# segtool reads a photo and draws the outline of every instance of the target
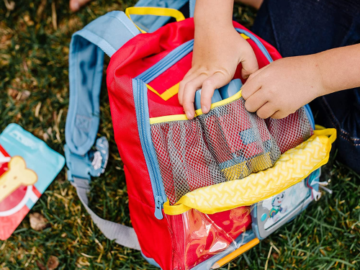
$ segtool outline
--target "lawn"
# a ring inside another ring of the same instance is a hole
[[[8,124],[15,122],[46,142],[53,149],[63,154],[64,130],[69,99],[68,84],[68,46],[72,34],[97,17],[111,10],[123,10],[137,1],[94,1],[76,14],[69,13],[67,1],[42,0],[32,1],[16,1],[14,9],[5,4],[8,0],[0,2],[0,129],[3,130]],[[311,204],[308,209],[293,221],[276,232],[257,246],[222,269],[360,269],[360,177],[334,160],[335,152],[331,161],[323,170],[322,181],[331,179],[332,194],[325,193],[319,202]],[[106,239],[93,223],[78,199],[74,188],[67,182],[64,168],[31,211],[41,213],[50,223],[42,232],[31,229],[28,215],[8,241],[0,241],[0,269],[46,269],[45,264],[52,255],[60,261],[57,269],[156,269],[143,260],[140,252],[125,249]],[[122,162],[115,145],[105,84],[104,82],[101,103],[101,124],[98,135],[106,136],[110,142],[111,153],[107,170],[103,176],[93,179],[90,203],[98,214],[112,221],[131,225],[127,205],[127,192],[124,176]],[[254,10],[237,5],[235,9],[235,17],[246,26],[251,26],[255,15]]]

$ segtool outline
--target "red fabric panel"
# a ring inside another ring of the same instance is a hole
[[[132,180],[127,179],[128,194],[148,205],[154,207],[154,198],[152,190],[151,182],[141,145],[138,130],[131,78],[125,75],[120,78],[117,77],[113,85],[108,85],[110,105],[116,144],[117,143],[120,155],[125,166],[128,170]],[[122,82],[115,83],[120,80]]]
[[[112,56],[108,68],[107,84],[110,84],[114,78],[114,76],[119,76],[126,74],[133,78],[149,68],[156,63],[171,51],[182,44],[194,38],[194,28],[193,19],[188,19],[180,22],[169,24],[152,33],[140,34],[130,40]]]
[[[142,252],[147,258],[152,258],[160,265],[163,270],[171,270],[172,269],[172,247],[171,249],[172,241],[168,228],[167,220],[164,215],[164,219],[159,220],[154,216],[155,208],[151,207],[137,199],[129,195],[129,203],[130,215],[133,226],[137,234]],[[127,181],[132,181],[131,177],[127,173]]]

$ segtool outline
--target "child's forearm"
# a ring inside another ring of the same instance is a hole
[[[358,87],[360,87],[360,44],[350,46],[338,48],[322,52],[314,55],[316,68],[318,68],[321,76],[323,87],[322,92],[318,95],[324,95],[338,91]]]
[[[232,27],[232,21],[234,0],[197,0],[196,5],[194,17],[196,30],[197,31],[205,30],[214,31],[214,27],[216,29],[227,28]]]
[[[211,99],[215,90],[230,82],[234,75],[239,63],[242,63],[242,74],[243,78],[247,77],[258,69],[257,61],[253,50],[251,46],[235,29],[232,22],[233,4],[233,0],[197,0],[195,8],[194,20],[195,22],[195,35],[192,62],[192,66],[185,76],[180,84],[178,96],[179,102],[183,107],[188,119],[192,119],[195,115],[194,106],[194,98],[196,90],[201,89],[201,107],[203,113],[208,113],[211,106]]]

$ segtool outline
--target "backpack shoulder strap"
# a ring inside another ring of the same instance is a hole
[[[65,133],[67,145],[73,154],[83,155],[87,153],[94,144],[99,124],[99,93],[100,95],[103,68],[104,52],[111,57],[123,44],[136,35],[140,33],[139,31],[123,12],[118,11],[114,11],[102,16],[92,22],[79,31],[73,34],[70,45],[69,60],[69,76],[70,98]]]
[[[195,8],[196,0],[190,0],[189,3],[190,13],[190,17],[194,17]]]
[[[73,35],[70,46],[69,61],[69,76],[70,96],[65,133],[66,144],[65,153],[68,170],[68,178],[76,189],[78,195],[85,208],[104,235],[108,238],[123,246],[140,250],[140,246],[134,229],[123,225],[100,218],[89,208],[87,196],[91,176],[98,176],[104,171],[108,156],[108,143],[106,138],[99,138],[96,143],[97,152],[89,152],[96,140],[99,123],[99,99],[103,69],[104,53],[111,56],[125,43],[140,32],[126,16],[123,12],[113,11],[95,20]]]

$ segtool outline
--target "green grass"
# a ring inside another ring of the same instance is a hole
[[[120,10],[133,5],[136,1],[94,1],[76,14],[71,14],[68,10],[68,1],[17,1],[14,11],[7,11],[4,1],[0,1],[0,130],[4,129],[9,123],[16,122],[36,136],[46,141],[49,146],[63,154],[64,131],[68,102],[68,46],[72,33],[99,16],[111,10]],[[360,269],[360,232],[359,177],[335,161],[324,169],[323,180],[331,179],[332,195],[326,193],[319,202],[313,204],[292,222],[279,230],[270,237],[223,269],[265,269],[300,269]],[[125,249],[106,239],[93,223],[80,203],[72,186],[66,180],[64,169],[30,212],[41,212],[49,221],[50,225],[41,232],[31,230],[28,215],[14,233],[7,241],[0,241],[0,269],[40,269],[38,265],[45,264],[49,256],[56,256],[60,262],[58,269],[155,269],[143,260],[139,252]],[[122,163],[115,145],[105,84],[103,84],[100,135],[104,135],[109,139],[111,148],[111,157],[105,174],[101,177],[93,179],[90,203],[98,214],[113,221],[131,225],[127,205],[127,192],[125,184]],[[253,22],[255,11],[238,5],[235,10],[235,17],[246,26],[250,26]]]

